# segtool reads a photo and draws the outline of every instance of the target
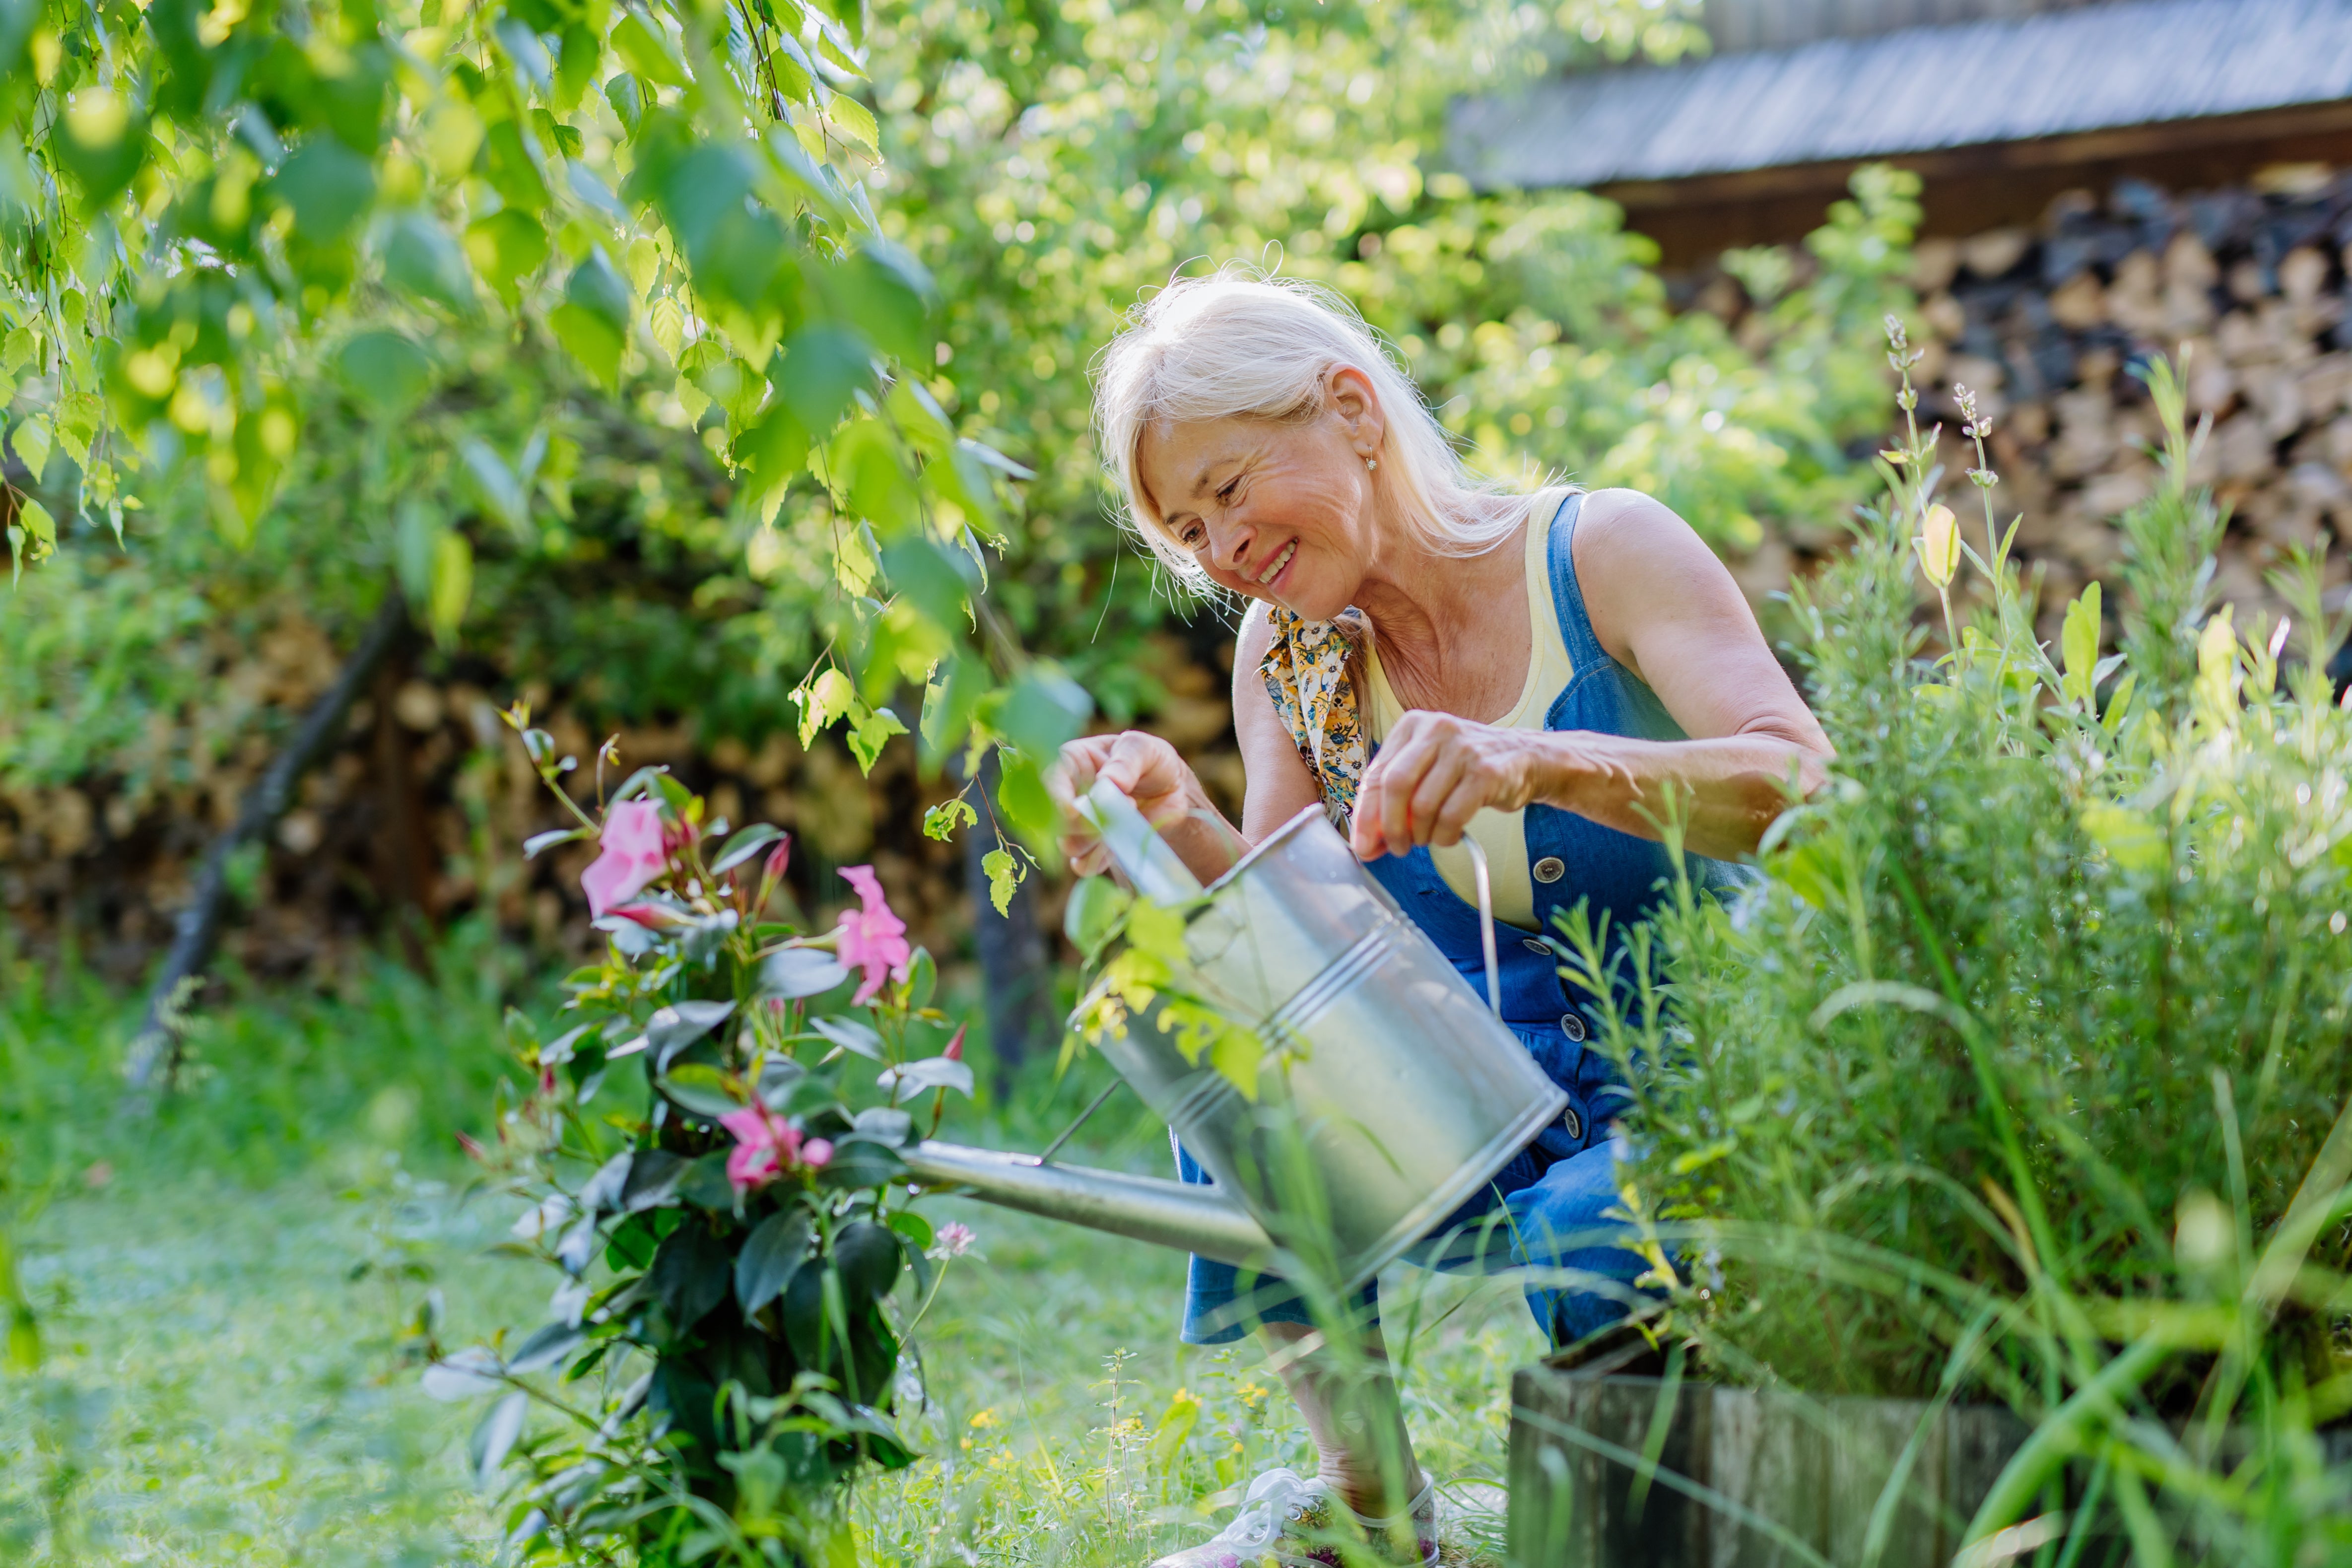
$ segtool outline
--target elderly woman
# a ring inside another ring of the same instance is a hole
[[[1097,391],[1102,447],[1142,539],[1181,578],[1244,598],[1232,700],[1247,785],[1237,832],[1170,744],[1143,731],[1084,739],[1065,749],[1055,784],[1065,802],[1100,777],[1129,795],[1204,883],[1307,805],[1323,807],[1399,904],[1482,991],[1484,964],[1466,837],[1485,849],[1501,943],[1505,1020],[1570,1100],[1569,1109],[1439,1230],[1456,1232],[1500,1211],[1541,1329],[1564,1342],[1622,1316],[1643,1262],[1611,1242],[1614,1195],[1611,1066],[1585,1046],[1593,998],[1565,980],[1540,933],[1580,900],[1620,927],[1643,916],[1670,868],[1654,824],[1675,805],[1700,879],[1724,881],[1786,804],[1822,779],[1828,742],[1772,656],[1733,579],[1690,528],[1661,502],[1631,490],[1513,492],[1468,474],[1423,401],[1357,316],[1327,290],[1227,274],[1177,281],[1153,298],[1105,353]],[[1330,1533],[1362,1534],[1396,1563],[1435,1563],[1434,1492],[1413,1459],[1367,1291],[1361,1325],[1318,1327],[1282,1282],[1194,1258],[1182,1323],[1188,1343],[1226,1343],[1254,1326],[1273,1350],[1320,1455],[1319,1476],[1263,1475],[1223,1534],[1165,1560],[1162,1568],[1229,1568],[1234,1562],[1328,1562]],[[1064,847],[1082,874],[1103,869],[1102,847],[1073,814]],[[1180,1149],[1180,1174],[1207,1179]]]

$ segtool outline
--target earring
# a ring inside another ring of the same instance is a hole
[[[1377,458],[1367,458],[1365,463],[1368,472],[1376,472],[1378,466]]]

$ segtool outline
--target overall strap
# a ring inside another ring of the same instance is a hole
[[[1561,634],[1576,677],[1580,678],[1612,662],[1593,633],[1578,583],[1573,556],[1573,538],[1584,492],[1572,492],[1564,499],[1551,523],[1548,542],[1551,592]]]

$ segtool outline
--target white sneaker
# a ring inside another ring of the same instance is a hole
[[[1401,1568],[1433,1568],[1438,1561],[1434,1525],[1435,1493],[1428,1484],[1408,1510],[1391,1519],[1374,1519],[1354,1513],[1320,1479],[1306,1479],[1285,1467],[1261,1474],[1252,1482],[1239,1512],[1217,1536],[1155,1561],[1155,1568],[1343,1568],[1342,1544],[1370,1549]]]

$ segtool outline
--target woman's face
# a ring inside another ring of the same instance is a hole
[[[1365,460],[1381,449],[1378,408],[1360,373],[1344,369],[1334,373],[1322,415],[1294,424],[1244,416],[1148,426],[1139,442],[1137,469],[1141,487],[1168,537],[1196,559],[1213,581],[1234,593],[1281,604],[1311,621],[1329,619],[1352,603],[1374,558],[1374,484]]]

